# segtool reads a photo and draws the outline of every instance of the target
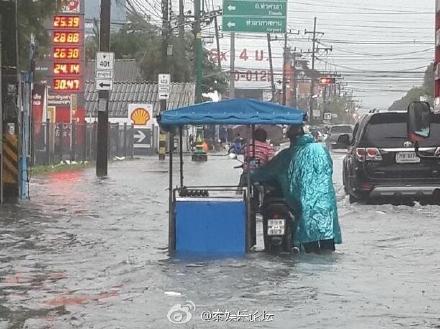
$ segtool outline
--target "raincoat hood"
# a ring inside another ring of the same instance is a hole
[[[302,135],[297,137],[295,142],[295,146],[303,146],[307,144],[314,143],[315,141],[315,140],[312,135],[308,134],[304,134]]]

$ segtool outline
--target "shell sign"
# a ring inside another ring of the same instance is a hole
[[[153,121],[152,112],[152,105],[150,104],[129,104],[128,107],[128,118],[129,120],[134,126],[147,128],[152,126],[154,119]]]

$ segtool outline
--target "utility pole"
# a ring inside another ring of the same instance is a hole
[[[276,93],[275,86],[274,76],[273,67],[272,53],[271,46],[271,38],[270,33],[267,33],[268,50],[269,58],[270,76],[271,85],[272,97],[272,103],[275,99],[275,91]]]
[[[179,0],[179,17],[178,22],[179,26],[178,31],[179,29],[179,39],[182,43],[184,46],[184,24],[185,20],[184,13],[184,0]],[[163,0],[162,2],[162,10],[164,9],[163,6],[164,8]]]
[[[293,70],[291,80],[292,78],[292,88],[293,90],[292,95],[293,95],[292,99],[291,106],[295,108],[298,106],[297,97],[297,90],[298,86],[297,79],[297,57],[302,57],[302,54],[296,52],[296,50],[295,48],[293,54],[292,52],[293,62]]]
[[[108,113],[109,91],[105,90],[101,90],[98,94],[99,99],[98,102],[98,111],[97,146],[96,173],[97,177],[103,177],[107,176],[108,166]],[[110,49],[110,22],[111,0],[101,0],[99,46],[100,51],[108,52]]]
[[[312,43],[312,74],[311,78],[310,95],[309,109],[310,113],[309,116],[311,124],[313,121],[314,99],[315,79],[314,73],[315,65],[315,60],[316,38],[316,33],[317,17],[314,17],[314,23]],[[305,31],[306,35],[307,34],[311,32]]]
[[[217,49],[217,55],[218,67],[221,71],[221,60],[219,36],[218,18],[217,17],[218,15],[216,11],[214,18],[215,28],[216,45]]]
[[[235,33],[231,31],[230,44],[230,87],[229,98],[231,99],[235,98]]]
[[[169,13],[168,0],[161,0],[162,20],[162,29],[161,34],[162,38],[161,51],[161,62],[160,69],[161,73],[165,74],[169,72],[168,65],[168,43],[170,26],[169,17]],[[179,0],[179,39],[182,53],[184,50],[184,17],[183,0]],[[166,154],[167,135],[164,131],[160,130],[159,135],[159,141],[158,160],[165,160]],[[167,99],[160,99],[160,112],[166,111],[167,107]],[[170,149],[170,157],[171,155],[172,149]]]
[[[168,50],[169,32],[170,26],[169,17],[169,13],[168,0],[161,0],[162,18],[162,29],[161,34],[162,38],[161,51],[161,73],[165,73],[169,72],[168,65]],[[166,106],[167,104],[166,100],[160,100],[160,110],[161,112],[166,110]],[[183,24],[179,28],[179,35],[184,33]],[[183,12],[183,3],[182,6],[179,6],[179,12]],[[179,22],[183,21],[183,15],[179,17]]]
[[[316,98],[314,98],[315,82],[317,77],[315,75],[315,65],[316,53],[322,50],[324,50],[328,51],[328,50],[332,51],[332,47],[328,48],[320,48],[316,47],[316,44],[318,40],[316,35],[325,35],[323,34],[325,33],[316,31],[317,23],[317,19],[318,18],[314,17],[314,27],[312,32],[306,30],[304,34],[311,34],[313,35],[312,40],[312,51],[310,52],[312,55],[312,68],[310,91],[310,101],[309,106],[310,114],[309,118],[311,123],[313,122],[313,111],[315,107],[315,104]]]
[[[0,171],[0,197],[2,202],[17,202],[19,198],[20,184],[19,180],[20,176],[20,166],[19,162],[20,150],[20,122],[18,106],[20,103],[20,76],[18,52],[17,17],[17,1],[0,1],[0,37],[1,41],[0,50],[1,59],[0,72],[0,90],[4,92],[0,96],[0,127],[0,145],[0,162],[1,166]]]
[[[2,35],[3,31],[2,26],[2,16],[0,13],[0,205],[3,204],[3,107],[2,86],[2,70],[3,72],[2,65]]]
[[[202,38],[200,24],[200,10],[201,0],[194,0],[194,36],[195,64],[196,82],[195,99],[196,103],[200,103],[202,100],[202,93],[201,89],[202,81],[202,61],[203,57],[202,46]]]
[[[437,112],[440,110],[440,80],[438,79],[437,70],[438,66],[440,63],[440,46],[437,41],[435,48],[435,55],[434,68],[436,69],[436,73],[434,85],[434,111]],[[438,33],[438,29],[440,25],[440,2],[436,0],[435,13],[435,31],[436,35]]]
[[[286,105],[287,95],[287,78],[286,76],[287,72],[287,68],[286,70],[288,60],[287,41],[287,31],[284,35],[284,39],[283,58],[283,68],[282,87],[282,95],[283,93],[282,100],[282,104],[285,105]]]

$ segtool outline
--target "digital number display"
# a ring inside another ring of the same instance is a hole
[[[80,42],[80,33],[78,32],[54,32],[53,39],[53,43],[59,43],[66,44],[64,43],[72,44],[76,44]]]
[[[83,88],[84,72],[83,73],[84,57],[83,51],[84,43],[84,22],[83,15],[78,13],[72,14],[69,12],[54,15],[52,22],[52,62],[51,66],[52,86],[53,91],[59,94],[68,93],[77,93],[81,92]],[[73,1],[65,2],[69,5],[75,5]],[[76,5],[80,2],[77,0]]]
[[[65,48],[55,47],[53,50],[53,55],[54,59],[79,59],[80,57],[80,52],[79,48]]]
[[[81,72],[80,68],[81,66],[80,64],[72,63],[54,63],[53,72],[56,75],[79,75]]]
[[[54,28],[79,28],[80,26],[80,16],[62,16],[56,15],[58,16],[54,16],[53,25]]]
[[[59,79],[57,78],[53,80],[53,89],[59,91],[79,91],[80,89],[80,80],[78,79]]]

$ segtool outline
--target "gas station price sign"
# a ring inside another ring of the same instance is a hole
[[[52,60],[53,64],[52,69],[52,89],[57,92],[66,93],[78,93],[82,91],[83,84],[84,46],[84,29],[83,16],[80,14],[68,14],[64,13],[53,16],[52,25]]]
[[[54,32],[53,35],[53,40],[52,40],[54,44],[60,44],[64,45],[71,44],[79,44],[80,42],[80,33],[78,32],[74,32],[68,31],[70,32]]]
[[[64,29],[65,28],[74,28],[79,29],[81,26],[81,17],[78,15],[55,15],[53,21],[53,27],[56,28],[60,28]]]

